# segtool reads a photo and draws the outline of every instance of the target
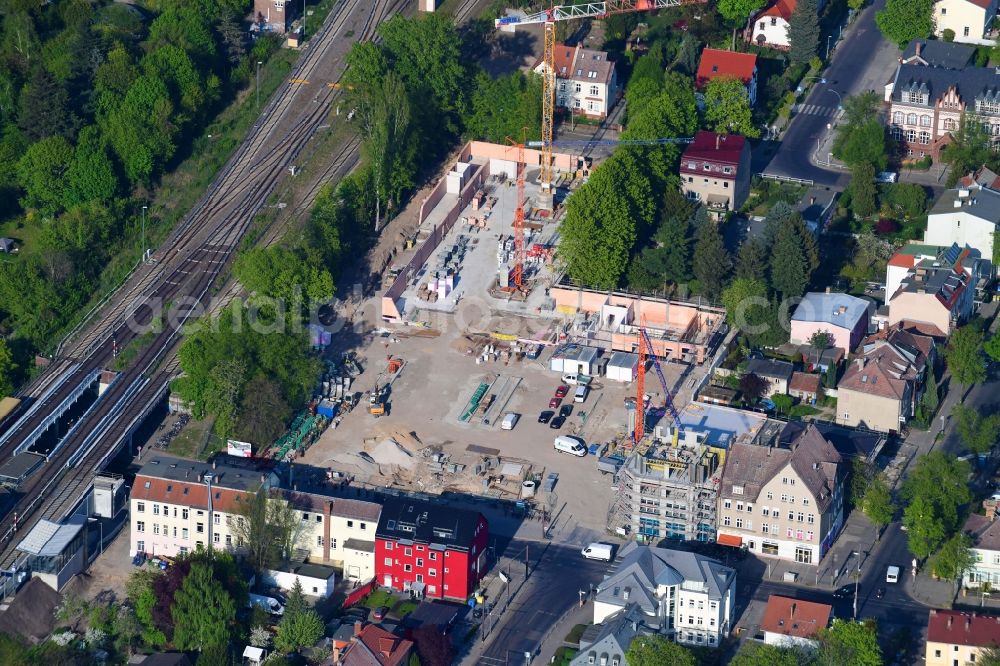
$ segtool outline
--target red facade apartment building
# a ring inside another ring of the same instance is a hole
[[[377,580],[380,585],[422,597],[466,600],[472,593],[487,569],[486,552],[488,540],[488,521],[479,511],[454,508],[408,498],[390,498],[385,501],[376,533],[375,559]]]

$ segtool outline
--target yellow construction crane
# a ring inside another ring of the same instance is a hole
[[[608,0],[603,2],[590,2],[581,4],[554,6],[547,10],[526,16],[506,16],[495,20],[495,28],[525,25],[544,24],[543,57],[544,66],[542,74],[543,83],[541,147],[542,154],[540,180],[542,195],[539,204],[544,207],[544,202],[551,206],[553,180],[553,166],[552,151],[556,100],[555,41],[555,22],[560,21],[587,18],[604,18],[610,15],[675,7],[685,4],[705,4],[708,0]]]

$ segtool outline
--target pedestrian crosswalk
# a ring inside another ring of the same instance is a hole
[[[825,117],[832,117],[837,112],[837,107],[833,106],[825,106],[813,104],[800,104],[795,106],[795,113],[820,116]]]

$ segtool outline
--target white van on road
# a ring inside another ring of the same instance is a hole
[[[887,583],[891,583],[893,584],[898,583],[900,570],[899,566],[892,565],[887,568],[886,581]]]
[[[581,551],[581,554],[587,559],[599,560],[609,562],[613,559],[614,549],[613,545],[597,542],[590,544]]]
[[[565,435],[554,438],[554,448],[559,451],[580,457],[587,456],[587,448],[585,442],[578,437]]]

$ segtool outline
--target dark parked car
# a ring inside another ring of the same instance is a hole
[[[833,594],[834,597],[840,599],[844,599],[853,597],[855,590],[855,585],[844,585],[836,590]]]
[[[547,410],[540,413],[538,418],[538,422],[543,424],[547,423],[551,420],[554,415],[554,411]]]
[[[568,404],[562,406],[559,411],[559,416],[563,418],[567,418],[572,414],[573,410],[573,404]]]
[[[385,606],[381,606],[374,609],[372,616],[374,621],[379,622],[385,619],[389,611],[389,607]]]
[[[557,416],[553,418],[549,424],[549,427],[553,429],[558,429],[562,427],[565,422],[565,417],[561,416]]]

